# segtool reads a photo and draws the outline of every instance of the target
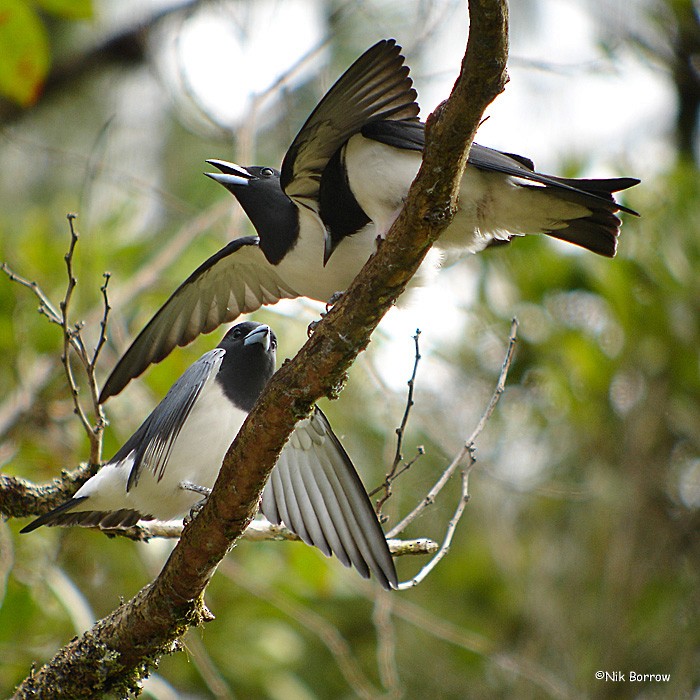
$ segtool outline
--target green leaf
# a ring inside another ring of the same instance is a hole
[[[39,18],[30,6],[22,0],[0,0],[0,93],[25,107],[34,104],[40,95],[44,80],[48,71],[50,61],[48,41],[45,30]]]
[[[36,4],[40,6],[45,12],[67,19],[90,19],[93,15],[93,4],[92,0],[36,0]]]

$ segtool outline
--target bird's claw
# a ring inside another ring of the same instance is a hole
[[[183,525],[186,526],[190,524],[203,508],[207,501],[211,493],[211,489],[191,482],[184,481],[179,484],[180,489],[194,492],[204,496],[201,500],[194,504],[183,520]]]
[[[307,327],[307,337],[311,337],[311,336],[314,332],[321,321],[317,320],[318,321],[312,321]],[[322,318],[326,314],[321,314]]]
[[[343,291],[336,291],[330,298],[326,303],[326,313],[343,297],[344,293]]]
[[[326,303],[325,312],[321,312],[321,320],[324,318],[333,306],[335,304],[341,299],[345,292],[340,291],[336,291],[330,298]],[[321,321],[312,321],[307,328],[307,337],[311,336]]]

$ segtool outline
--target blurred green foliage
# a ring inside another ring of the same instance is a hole
[[[41,13],[47,13],[55,17],[72,20],[85,19],[92,17],[92,0],[37,0],[33,2],[26,0],[0,0],[0,88],[0,95],[7,97],[25,107],[34,104],[40,96],[43,84],[51,65],[51,55],[50,38],[43,21]]]
[[[382,687],[397,688],[407,698],[690,697],[700,686],[700,275],[700,180],[696,166],[680,158],[627,194],[624,202],[643,213],[641,220],[626,216],[618,257],[607,261],[546,240],[528,238],[461,262],[440,276],[447,300],[462,307],[456,342],[426,338],[404,455],[424,444],[427,453],[399,483],[386,509],[393,524],[424,495],[474,426],[496,383],[512,315],[520,319],[518,352],[502,402],[477,446],[478,465],[471,477],[471,499],[449,554],[422,586],[387,598],[364,585],[356,576],[302,544],[241,542],[220,568],[205,596],[217,619],[184,639],[184,650],[162,660],[152,696],[200,698],[339,698],[380,695]],[[246,147],[185,131],[173,113],[166,88],[142,67],[109,67],[46,101],[27,120],[0,130],[2,183],[0,217],[0,260],[35,281],[57,305],[65,291],[66,212],[78,211],[77,287],[73,318],[87,321],[86,336],[94,342],[102,312],[99,290],[104,270],[111,270],[112,329],[101,369],[102,379],[132,336],[183,278],[232,234],[247,231],[231,200],[201,176],[202,159]],[[26,537],[17,535],[24,522],[0,522],[0,692],[4,694],[72,637],[157,576],[171,543],[138,544],[86,531],[45,530]],[[73,414],[60,363],[61,333],[35,311],[37,303],[27,290],[0,278],[0,462],[3,472],[43,482],[87,457],[86,440]],[[414,349],[381,331],[356,364],[339,401],[323,404],[369,487],[378,484],[392,457],[405,397],[381,375],[387,352],[410,366]],[[219,332],[175,353],[109,404],[105,454],[110,457],[188,364],[218,341]],[[295,302],[257,313],[281,335],[280,360],[296,351],[321,307]],[[440,539],[456,504],[458,485],[454,485],[406,534]],[[256,135],[261,163],[280,158],[295,128],[285,121],[262,120]],[[596,670],[672,674],[670,683],[607,683],[594,680]],[[341,71],[354,56],[338,24],[332,75]],[[296,122],[303,118],[323,88],[305,84]],[[399,560],[400,577],[409,578],[424,561]],[[467,279],[474,281],[475,298],[465,299],[458,291]]]

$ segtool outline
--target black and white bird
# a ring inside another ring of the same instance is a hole
[[[141,520],[170,520],[187,514],[202,498],[202,494],[213,487],[226,451],[275,368],[276,338],[269,326],[247,321],[229,330],[218,347],[208,352],[188,368],[144,422],[108,463],[83,485],[70,500],[26,526],[21,532],[30,532],[43,525],[56,526],[129,527]],[[354,566],[364,578],[372,574],[386,590],[397,586],[397,573],[385,538],[370,501],[353,464],[318,407],[310,417],[299,422],[280,455],[262,494],[260,510],[271,523],[283,524],[308,544],[318,547],[327,557],[335,554],[345,566]]]
[[[383,40],[368,50],[346,71],[321,100],[290,145],[279,171],[269,167],[244,167],[221,160],[208,160],[220,173],[206,173],[232,193],[248,215],[258,235],[236,239],[201,265],[173,294],[126,351],[103,387],[101,402],[120,392],[129,381],[168,355],[175,346],[185,344],[242,314],[285,298],[303,296],[323,301],[346,289],[376,247],[376,238],[386,234],[400,211],[421,163],[424,140],[424,124],[418,120],[419,106],[400,47],[392,40]],[[508,241],[514,236],[541,233],[567,241],[604,256],[614,257],[620,223],[615,212],[636,213],[616,202],[612,194],[640,182],[632,178],[596,179],[566,179],[536,173],[531,160],[473,144],[461,186],[456,217],[434,246],[449,260],[468,252],[477,252],[493,241]]]

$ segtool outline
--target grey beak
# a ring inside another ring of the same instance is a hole
[[[221,173],[203,173],[223,186],[246,186],[254,178],[246,169],[236,164],[221,160],[215,159],[208,159],[207,163],[219,169]]]
[[[271,328],[264,324],[259,326],[246,335],[244,341],[244,345],[252,345],[257,343],[262,345],[266,353],[270,348]]]

